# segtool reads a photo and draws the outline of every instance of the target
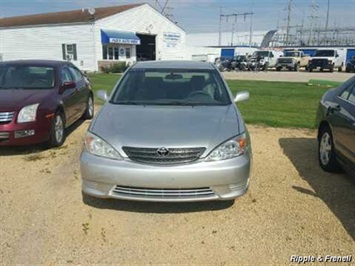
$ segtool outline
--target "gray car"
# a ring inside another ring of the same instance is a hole
[[[234,98],[216,67],[209,63],[184,61],[170,61],[150,62],[138,62],[128,69],[115,87],[109,98],[103,90],[98,92],[99,97],[107,101],[91,124],[86,134],[84,149],[81,156],[82,191],[94,197],[149,201],[185,201],[232,200],[246,193],[248,189],[251,163],[251,145],[249,135],[240,113],[234,102],[240,102],[249,98],[249,92],[239,92]]]
[[[337,88],[332,89],[325,93],[320,102],[317,114],[318,140],[318,153],[319,163],[322,169],[329,172],[337,172],[341,166],[355,177],[355,75]]]

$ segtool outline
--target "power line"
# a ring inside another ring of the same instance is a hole
[[[249,16],[251,17],[250,36],[250,47],[251,45],[252,39],[251,35],[252,35],[253,28],[252,26],[253,22],[252,18],[253,14],[254,14],[253,9],[252,12],[236,13],[232,13],[226,14],[222,13],[222,7],[220,7],[220,11],[219,28],[219,46],[221,46],[221,27],[223,19],[225,19],[228,24],[229,22],[229,20],[232,19],[232,30],[231,45],[233,45],[234,31],[234,27],[237,22],[238,17],[243,17],[245,22],[247,18]]]

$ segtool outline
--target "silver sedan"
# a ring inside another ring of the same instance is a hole
[[[235,103],[249,99],[249,92],[239,92],[234,98],[218,70],[210,63],[184,61],[163,61],[159,62],[140,62],[129,68],[117,84],[109,97],[103,90],[98,92],[99,97],[107,101],[92,122],[86,134],[84,147],[81,157],[82,191],[94,197],[149,201],[185,201],[232,200],[246,193],[249,183],[251,160],[251,146],[249,134]]]

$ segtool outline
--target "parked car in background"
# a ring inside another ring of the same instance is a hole
[[[353,56],[347,63],[346,68],[346,72],[355,72],[355,56]]]
[[[277,59],[281,57],[283,55],[282,51],[266,50],[258,50],[260,51],[255,51],[252,55],[248,63],[248,67],[251,71],[256,69],[265,71],[270,68],[276,67]]]
[[[287,69],[290,71],[297,71],[302,67],[307,68],[309,61],[312,58],[308,55],[305,55],[303,51],[293,50],[287,50],[286,52],[285,50],[283,56],[277,59],[276,66],[275,66],[277,71],[281,71],[283,69]]]
[[[21,61],[0,62],[0,146],[21,145],[35,144],[39,143],[46,142],[51,146],[59,146],[63,144],[65,139],[65,128],[69,126],[82,117],[86,119],[92,118],[94,113],[93,96],[90,82],[82,72],[71,63],[62,61],[32,60],[25,60]]]
[[[218,70],[213,64],[204,62],[182,61],[157,61],[155,62],[140,62],[131,67],[124,75],[114,89],[110,99],[103,90],[97,94],[107,101],[91,124],[86,134],[84,149],[81,156],[82,191],[94,197],[149,201],[186,201],[231,200],[246,193],[248,188],[251,162],[251,146],[249,134],[235,103],[249,99],[249,92],[239,92],[234,98]]]
[[[317,114],[318,136],[318,156],[320,166],[326,171],[333,172],[339,170],[340,166],[347,170],[355,176],[355,76],[354,76],[337,88],[332,89],[325,93],[320,102]]]
[[[231,62],[231,68],[234,70],[239,69],[237,70],[242,70],[242,71],[247,69],[247,62],[248,60],[246,55],[238,55],[234,57],[234,58]]]
[[[318,69],[321,71],[325,70],[329,70],[331,72],[335,71],[334,70],[334,69],[338,69],[338,71],[342,71],[343,66],[344,66],[345,57],[345,53],[344,49],[318,49],[315,54],[309,62],[308,66],[307,68],[309,72],[311,72],[316,69]]]

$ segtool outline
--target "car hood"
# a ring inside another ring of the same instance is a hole
[[[0,89],[0,111],[16,111],[27,105],[36,104],[34,103],[39,103],[46,97],[50,94],[50,90],[38,89],[30,89],[32,90],[26,89],[27,90],[21,89]]]
[[[206,155],[218,145],[230,138],[244,132],[244,126],[241,122],[239,113],[234,105],[222,106],[147,106],[115,105],[107,103],[101,110],[91,125],[89,130],[102,138],[109,143],[123,155],[122,146],[153,148],[168,147],[205,147],[206,151],[202,156]]]

